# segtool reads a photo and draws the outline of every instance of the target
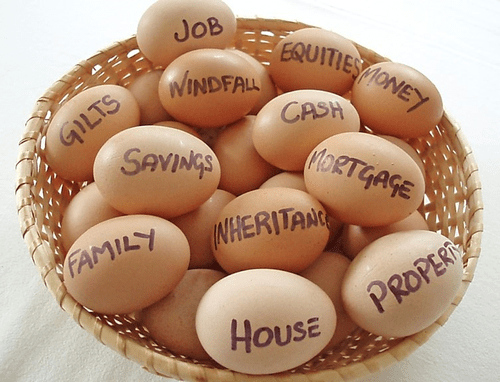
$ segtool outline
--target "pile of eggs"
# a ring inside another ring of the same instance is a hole
[[[156,69],[141,74],[128,87],[106,84],[89,87],[62,105],[52,119],[47,131],[45,154],[47,163],[60,177],[85,184],[66,207],[61,224],[61,242],[66,254],[63,275],[68,294],[88,309],[103,314],[133,314],[157,342],[176,354],[199,360],[212,360],[226,368],[249,374],[271,374],[295,368],[336,345],[358,327],[387,338],[408,336],[426,328],[447,309],[462,282],[461,250],[447,238],[430,230],[419,210],[425,191],[425,172],[419,156],[405,140],[425,135],[440,122],[444,110],[438,90],[423,74],[401,63],[383,62],[362,69],[362,58],[353,43],[336,33],[318,28],[305,28],[289,34],[275,46],[267,66],[241,51],[229,47],[236,31],[236,17],[221,0],[157,0],[141,17],[137,31],[137,46]]]

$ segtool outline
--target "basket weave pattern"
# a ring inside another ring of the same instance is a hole
[[[108,316],[92,313],[80,305],[68,294],[62,281],[62,267],[64,256],[60,239],[61,218],[69,201],[85,184],[69,182],[61,178],[48,167],[44,158],[45,134],[51,118],[66,101],[90,86],[106,83],[128,86],[141,74],[155,68],[138,50],[135,36],[107,47],[88,59],[81,62],[48,89],[35,105],[19,144],[19,154],[16,166],[16,199],[21,231],[30,254],[46,286],[62,309],[68,313],[78,324],[107,346],[129,359],[133,360],[152,373],[189,381],[236,381],[348,381],[380,370],[406,357],[425,342],[448,318],[460,301],[473,277],[480,251],[483,207],[478,169],[471,150],[458,124],[445,113],[440,124],[426,136],[409,141],[423,160],[426,170],[426,195],[421,209],[431,229],[441,233],[464,249],[463,264],[464,272],[462,286],[453,302],[445,313],[428,328],[410,337],[399,339],[387,339],[378,337],[359,329],[331,351],[294,370],[270,376],[247,376],[224,369],[214,364],[203,364],[172,353],[154,342],[145,330],[133,318],[126,316]],[[309,26],[301,23],[278,20],[240,18],[233,46],[252,55],[266,65],[273,47],[288,33]],[[355,43],[363,59],[363,68],[388,59]]]

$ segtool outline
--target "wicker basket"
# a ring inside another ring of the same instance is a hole
[[[459,126],[445,113],[440,124],[426,136],[409,141],[425,163],[427,188],[425,200],[421,208],[432,230],[439,232],[463,248],[463,282],[457,296],[444,314],[428,328],[410,337],[399,339],[385,339],[361,330],[356,331],[334,349],[291,371],[269,376],[247,376],[224,369],[215,364],[202,363],[176,355],[156,344],[132,318],[127,316],[108,316],[91,313],[79,304],[68,294],[62,281],[62,266],[64,257],[60,237],[61,218],[68,203],[84,184],[69,182],[61,178],[47,166],[44,157],[45,136],[50,119],[63,103],[89,86],[104,83],[128,85],[140,74],[153,69],[152,64],[138,51],[135,36],[100,51],[92,57],[78,64],[58,81],[38,100],[19,144],[19,155],[16,167],[16,199],[21,231],[31,256],[46,286],[61,307],[81,326],[103,343],[125,357],[136,362],[153,374],[189,381],[335,381],[348,381],[376,372],[404,358],[425,342],[448,318],[463,296],[473,276],[480,250],[482,231],[482,193],[477,167],[472,153]],[[233,46],[252,55],[265,64],[278,41],[292,31],[309,26],[301,23],[278,20],[240,18]],[[364,61],[364,67],[377,62],[389,60],[372,51],[356,44]]]

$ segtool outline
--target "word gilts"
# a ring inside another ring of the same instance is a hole
[[[87,267],[92,270],[99,262],[100,256],[109,256],[111,260],[115,260],[118,255],[132,251],[136,251],[147,248],[150,253],[154,250],[155,238],[155,229],[151,228],[149,232],[134,232],[132,238],[126,235],[121,238],[116,238],[113,240],[106,240],[100,245],[93,245],[88,249],[77,248],[71,251],[68,255],[68,264],[71,278],[75,278],[75,265],[77,274],[81,273],[83,268]]]
[[[414,269],[409,269],[401,274],[393,274],[387,281],[377,280],[373,280],[368,284],[367,289],[370,298],[380,314],[385,312],[382,302],[387,298],[390,292],[399,304],[403,303],[403,297],[419,291],[424,285],[432,283],[435,279],[444,275],[447,271],[448,267],[454,265],[454,263],[461,260],[460,251],[454,246],[452,242],[448,241],[434,253],[427,254],[426,256],[417,258],[413,263]]]
[[[401,175],[397,174],[392,174],[386,170],[382,170],[375,173],[375,167],[372,165],[360,159],[346,155],[341,155],[336,158],[331,154],[327,154],[327,150],[325,147],[323,150],[314,152],[306,166],[309,170],[313,165],[316,165],[316,172],[329,172],[334,175],[345,176],[349,178],[356,177],[359,181],[364,182],[364,189],[368,189],[373,186],[376,187],[380,185],[385,189],[389,187],[392,189],[391,198],[398,196],[404,199],[410,199],[410,193],[415,184],[408,180],[403,180]]]
[[[87,112],[78,114],[80,119],[74,119],[72,122],[68,121],[62,124],[59,133],[60,142],[65,146],[70,146],[77,142],[83,145],[84,141],[83,135],[87,133],[88,129],[92,130],[102,122],[107,116],[116,114],[120,109],[121,103],[115,99],[112,99],[110,95],[104,95],[102,99],[98,99],[87,107]],[[65,132],[69,124],[72,128],[66,135]]]

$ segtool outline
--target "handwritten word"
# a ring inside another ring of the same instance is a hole
[[[196,39],[202,38],[207,35],[208,30],[210,32],[210,36],[216,36],[223,32],[223,26],[219,22],[217,18],[213,17],[209,17],[206,24],[203,22],[197,22],[192,26],[191,31],[191,36]],[[189,39],[190,35],[189,33],[190,31],[188,21],[184,19],[182,21],[184,28],[184,37],[180,37],[180,34],[177,32],[174,33],[174,37],[176,41],[180,42],[184,42]]]
[[[69,257],[68,262],[71,278],[75,278],[74,267],[77,263],[77,273],[81,274],[82,270],[86,265],[89,269],[93,269],[95,265],[99,263],[100,256],[104,256],[106,252],[111,261],[115,260],[116,256],[126,252],[141,250],[141,244],[131,244],[131,239],[128,235],[121,238],[117,238],[112,241],[108,240],[104,241],[101,246],[96,246],[92,245],[88,251],[80,248],[74,250],[67,256]],[[153,251],[154,247],[155,233],[155,229],[151,228],[150,233],[134,232],[133,236],[140,239],[147,239],[147,247],[149,251]]]
[[[251,353],[251,349],[252,344],[257,348],[261,348],[269,346],[274,340],[278,346],[285,346],[289,344],[293,341],[298,342],[302,341],[307,338],[313,338],[321,335],[318,323],[319,317],[313,317],[307,320],[307,329],[303,321],[298,321],[291,325],[286,325],[285,329],[287,338],[283,339],[282,329],[278,326],[271,328],[266,326],[260,327],[252,333],[252,328],[249,320],[245,319],[243,323],[244,331],[244,336],[237,336],[238,323],[236,319],[232,319],[231,324],[231,350],[236,351],[238,342],[245,342],[245,353]],[[292,337],[292,331],[296,335]]]
[[[312,207],[310,212],[305,213],[301,211],[297,211],[292,207],[269,212],[265,211],[257,212],[254,216],[250,215],[225,217],[224,222],[218,222],[214,227],[214,240],[215,250],[223,240],[224,244],[232,243],[237,240],[240,241],[261,235],[263,233],[279,235],[282,230],[288,230],[293,231],[298,228],[304,230],[311,227],[328,226],[327,215],[321,210],[317,212]]]
[[[412,262],[416,269],[410,269],[400,274],[394,274],[385,282],[379,280],[375,280],[369,283],[367,287],[367,291],[371,299],[375,305],[379,313],[384,313],[385,309],[383,308],[382,303],[388,295],[388,290],[400,305],[403,301],[403,297],[418,292],[423,285],[432,283],[431,276],[442,277],[446,272],[448,266],[455,264],[455,262],[460,260],[460,251],[448,240],[444,245],[437,250],[438,261],[436,262],[436,253],[430,253],[425,257],[421,257]],[[371,291],[375,286],[379,289],[378,295]]]
[[[301,42],[288,42],[283,45],[280,60],[284,62],[293,61],[301,63],[307,62],[312,63],[317,63],[320,65],[326,65],[349,74],[352,73],[352,78],[356,78],[361,71],[361,62],[359,58],[355,58],[348,54],[344,54],[336,48],[315,46]]]
[[[410,195],[408,194],[415,185],[410,180],[404,180],[398,184],[398,182],[402,180],[402,176],[398,174],[392,174],[388,171],[384,170],[374,173],[375,167],[360,159],[344,155],[338,156],[336,159],[333,154],[326,155],[327,151],[326,148],[318,152],[316,150],[312,155],[307,168],[310,169],[312,165],[316,163],[316,172],[329,172],[333,174],[344,175],[349,178],[354,177],[365,183],[363,189],[368,189],[373,186],[381,186],[386,190],[389,186],[392,190],[391,197],[399,196],[404,199],[410,199]]]
[[[367,68],[357,80],[359,84],[365,77],[367,80],[366,86],[372,85],[381,86],[384,90],[388,89],[394,95],[405,102],[409,102],[413,92],[418,97],[418,102],[411,106],[407,111],[408,113],[417,109],[429,100],[429,96],[424,98],[418,88],[412,86],[403,80],[399,83],[395,76],[392,76],[388,73],[384,71],[382,73],[380,67],[373,69]]]
[[[170,170],[173,174],[179,170],[191,171],[193,169],[199,171],[199,179],[203,179],[205,172],[213,172],[213,156],[209,154],[195,153],[192,149],[188,158],[179,154],[169,153],[165,156],[161,154],[152,153],[148,153],[143,156],[141,160],[135,159],[131,157],[132,153],[141,153],[140,148],[129,148],[124,154],[123,159],[125,163],[134,165],[132,169],[128,169],[123,166],[120,169],[123,174],[129,176],[133,176],[139,174],[140,172],[150,170],[150,172],[154,172],[160,166],[161,171],[167,171],[171,163]]]
[[[311,116],[313,120],[320,118],[328,117],[331,113],[331,118],[336,118],[338,113],[340,119],[344,120],[343,109],[337,101],[334,102],[330,101],[328,103],[321,101],[317,102],[316,104],[312,102],[305,102],[300,105],[301,113],[296,115],[292,117],[287,116],[287,112],[289,108],[293,105],[299,105],[299,102],[295,101],[291,101],[284,106],[281,112],[281,120],[287,123],[292,124],[300,120],[304,121],[308,116]]]
[[[119,101],[112,99],[110,95],[105,95],[101,99],[94,102],[86,108],[89,113],[79,113],[79,119],[75,119],[71,122],[67,121],[61,126],[59,134],[61,143],[66,146],[71,146],[77,141],[83,145],[84,141],[82,135],[87,133],[88,129],[92,130],[101,123],[106,116],[116,114],[120,109],[120,105]],[[69,133],[65,134],[66,126],[71,125],[72,126]],[[111,106],[113,108],[106,108]],[[101,117],[95,118],[100,115]]]
[[[176,94],[180,97],[184,96],[186,90],[186,95],[192,95],[196,97],[200,94],[214,93],[222,91],[223,92],[230,92],[233,94],[239,91],[243,93],[250,91],[260,91],[260,88],[256,84],[254,78],[244,78],[240,76],[227,75],[223,75],[220,77],[210,76],[205,78],[197,79],[188,78],[189,70],[187,70],[184,75],[180,86],[177,81],[172,81],[169,85],[171,98],[175,98]]]

